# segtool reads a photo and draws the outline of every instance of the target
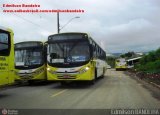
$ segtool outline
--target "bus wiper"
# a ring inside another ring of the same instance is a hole
[[[78,42],[77,42],[73,44],[69,51],[69,53],[73,50],[76,45],[80,43]]]

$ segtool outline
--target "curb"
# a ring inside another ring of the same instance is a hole
[[[151,84],[156,87],[160,89],[160,85],[155,84],[157,83],[149,82]]]
[[[160,89],[160,85],[158,85],[155,83],[151,82],[141,79],[140,79],[135,75],[134,77],[141,81],[145,82],[159,89]]]
[[[159,89],[160,89],[160,85],[157,85],[157,84],[153,82],[149,82],[145,80],[141,79],[135,75],[132,75],[133,77],[142,82],[148,83],[149,84]],[[129,71],[128,73],[130,73]],[[132,73],[131,72],[131,74],[132,74]]]

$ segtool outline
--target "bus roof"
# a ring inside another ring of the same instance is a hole
[[[135,58],[129,59],[126,61],[131,61],[136,60],[141,58],[143,57],[137,57]]]
[[[10,32],[14,32],[9,28],[5,28],[7,27],[0,26],[0,30],[9,31]]]
[[[74,34],[78,34],[87,35],[88,37],[90,36],[86,33],[80,32],[67,32],[63,33],[53,34],[48,36],[48,41],[50,37],[52,37],[60,35],[65,35]]]
[[[3,30],[7,31],[8,29],[8,28],[1,26],[0,25],[0,29]]]
[[[87,33],[81,32],[65,32],[63,33],[49,35],[51,36],[55,35],[68,34],[85,34],[89,35]]]
[[[41,41],[25,41],[21,42],[15,43],[16,46],[16,44],[29,43],[38,43],[36,42],[40,43],[44,43]]]
[[[15,49],[19,49],[32,48],[39,47],[43,47],[43,42],[39,41],[23,41],[25,42],[20,42],[13,45],[15,45]]]

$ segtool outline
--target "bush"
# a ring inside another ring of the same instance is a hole
[[[150,53],[149,54],[144,56],[143,59],[142,57],[139,64],[135,66],[135,69],[139,70],[137,71],[147,72],[151,72],[152,74],[152,72],[156,73],[160,73],[160,48],[155,51],[148,52]]]
[[[156,54],[156,58],[157,60],[160,59],[160,48],[154,53]]]
[[[151,53],[150,51],[148,55],[147,56],[147,60],[145,61],[149,62],[152,62],[156,60],[156,54],[153,50]]]
[[[155,62],[149,62],[143,65],[140,64],[135,66],[138,71],[146,72],[149,73],[147,72],[152,73],[160,73],[160,60],[156,60]]]

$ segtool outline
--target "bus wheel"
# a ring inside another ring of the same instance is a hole
[[[95,83],[95,79],[94,79],[90,81],[89,82],[90,85],[94,85]]]
[[[102,78],[104,78],[105,74],[105,68],[103,68],[103,73],[101,77]]]
[[[97,77],[97,68],[95,68],[95,76],[94,78],[96,81]]]
[[[95,84],[97,77],[97,69],[95,67],[95,70],[94,79],[88,82],[92,85]]]

